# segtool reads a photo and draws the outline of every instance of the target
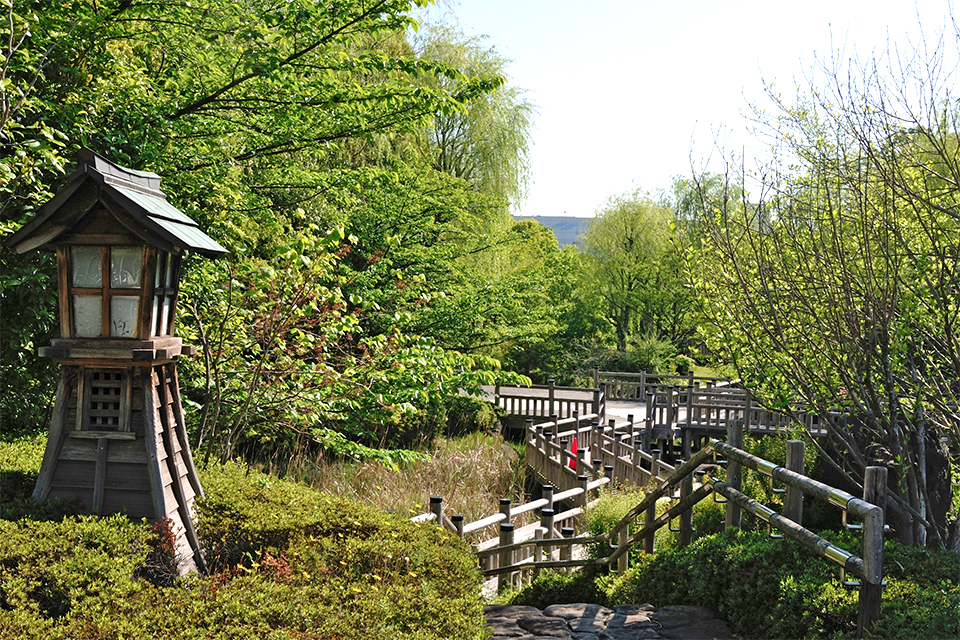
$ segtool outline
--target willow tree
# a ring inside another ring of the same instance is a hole
[[[464,109],[437,111],[426,133],[427,151],[437,169],[463,179],[477,189],[515,205],[525,198],[530,169],[530,139],[536,107],[524,89],[506,82],[507,68],[511,61],[487,42],[485,36],[468,36],[454,27],[435,25],[421,30],[415,43],[421,58],[451,65],[474,77],[503,79],[502,85],[468,101]],[[462,80],[442,77],[438,79],[441,86],[453,90]]]
[[[741,196],[723,199],[704,196],[702,217],[709,231],[699,289],[722,343],[744,380],[768,405],[787,411],[802,409],[820,414],[830,431],[820,453],[858,489],[866,466],[879,463],[890,468],[889,518],[904,542],[960,547],[951,477],[958,439],[957,391],[960,387],[960,341],[957,337],[960,229],[960,164],[957,100],[953,92],[955,69],[946,67],[943,46],[908,52],[893,52],[847,62],[837,57],[819,62],[809,84],[788,100],[771,90],[774,112],[757,114],[759,124],[774,142],[772,162],[748,174],[730,165],[727,193]],[[753,184],[752,195],[733,187]],[[955,35],[939,43],[958,43]]]
[[[615,330],[617,346],[620,351],[625,351],[629,335],[639,335],[669,341],[678,346],[683,344],[693,332],[689,314],[693,308],[682,277],[683,256],[676,231],[674,211],[640,190],[609,198],[591,222],[582,240],[590,272],[589,286],[594,287],[601,298],[605,316]]]

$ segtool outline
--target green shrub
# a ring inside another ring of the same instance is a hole
[[[674,372],[679,375],[687,375],[693,372],[696,364],[695,360],[687,355],[675,355],[672,360]]]
[[[635,506],[644,499],[645,493],[641,490],[621,490],[615,491],[601,491],[599,500],[588,509],[584,517],[585,529],[594,535],[600,535],[608,531],[617,523]],[[722,531],[724,524],[725,513],[723,505],[715,503],[709,496],[695,505],[692,510],[692,526],[694,539]],[[654,548],[659,551],[677,548],[678,540],[677,533],[664,526],[655,533]],[[612,552],[612,545],[604,543],[593,545],[587,550],[591,558],[606,558]],[[657,504],[657,515],[665,512],[673,505],[668,498],[661,498]],[[631,558],[635,560],[642,552],[642,543],[631,550]],[[636,533],[642,527],[643,516],[630,528],[631,534]],[[675,520],[670,524],[675,527],[679,525],[679,521]]]
[[[0,521],[0,638],[36,639],[199,638],[304,638],[444,640],[451,638],[477,639],[485,638],[478,569],[464,542],[432,524],[418,525],[348,500],[335,498],[231,463],[202,471],[207,498],[199,503],[198,531],[215,572],[171,582],[161,527],[131,522],[121,515],[109,517],[70,517],[56,522]]]
[[[806,638],[849,637],[856,634],[857,591],[843,587],[838,579],[838,568],[790,541],[772,539],[761,532],[706,536],[685,549],[640,557],[637,564],[623,576],[614,578],[606,593],[610,604],[650,602],[656,606],[682,604],[708,606],[740,633],[753,638]],[[885,543],[885,581],[882,615],[871,631],[875,638],[954,638],[960,635],[960,560],[955,553],[904,547],[892,541]],[[860,543],[855,536],[828,533],[824,535],[843,548],[856,551]]]
[[[0,440],[0,520],[17,520],[23,518],[38,520],[57,520],[80,513],[80,501],[66,501],[54,500],[39,504],[32,499],[32,495],[43,458],[47,437],[40,435],[32,435],[23,437]]]
[[[445,403],[447,431],[446,436],[451,437],[457,437],[479,432],[484,433],[490,432],[496,429],[499,419],[504,412],[499,407],[488,401],[470,396],[459,395],[448,398]]]
[[[520,590],[508,593],[501,600],[506,604],[532,606],[542,609],[554,604],[565,604],[583,602],[605,605],[607,601],[601,577],[594,572],[589,571],[566,573],[558,571],[547,570],[542,572]]]

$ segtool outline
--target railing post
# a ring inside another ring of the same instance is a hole
[[[555,388],[555,380],[551,378],[548,381],[548,390],[549,406],[548,415],[554,416]]]
[[[549,484],[543,484],[541,487],[541,497],[548,502],[545,508],[552,509],[554,508],[554,502],[553,497],[554,493],[554,489],[553,485]]]
[[[728,456],[726,484],[737,491],[741,491],[742,464]],[[743,442],[743,422],[732,418],[727,425],[727,444],[742,450]],[[742,515],[740,507],[732,501],[726,501],[725,527],[727,531],[741,528],[741,521]],[[747,405],[749,409],[749,400]]]
[[[600,388],[599,387],[599,369],[594,367],[593,371],[593,375],[594,389]]]
[[[544,547],[538,545],[534,547],[533,563],[534,561],[533,576],[535,578],[539,575],[540,571],[539,565],[543,560]],[[538,527],[535,531],[535,541],[543,541],[545,531],[543,527]]]
[[[613,467],[612,472],[610,475],[611,482],[617,478],[622,476],[618,475],[617,465],[619,460],[620,442],[616,429],[616,419],[610,418],[608,423],[611,433],[613,445],[612,444],[613,454]]]
[[[746,394],[742,433],[750,434],[751,424],[752,400],[749,391],[747,391]],[[743,447],[740,445],[736,445],[739,449]]]
[[[500,511],[505,517],[503,521],[507,523],[511,523],[511,498],[501,498],[499,502],[500,507]]]
[[[451,520],[455,527],[457,533],[460,538],[464,537],[463,529],[465,516],[462,514],[455,514],[451,516]]]
[[[568,561],[572,560],[572,544],[563,544],[561,548],[561,561]],[[574,536],[574,527],[563,527],[561,530],[562,537],[568,539]],[[565,570],[569,571],[569,567]]]
[[[602,448],[602,441],[600,432],[601,430],[599,421],[595,419],[591,421],[591,452],[594,457],[603,456],[600,452]]]
[[[648,527],[652,525],[656,518],[656,502],[646,509],[644,516],[644,527]],[[655,536],[655,532],[651,531],[644,538],[644,552],[648,554],[654,554]]]
[[[887,492],[887,468],[878,466],[866,467],[864,479],[864,500],[880,507],[879,512],[864,519],[862,532],[863,536],[862,550],[865,578],[860,580],[857,637],[863,638],[865,632],[880,615],[881,611],[884,514]]]
[[[506,522],[500,522],[500,538],[499,543],[500,547],[506,547],[513,544],[514,540],[514,525]],[[497,586],[498,592],[502,592],[506,586],[511,585],[513,580],[513,572],[498,573],[497,582]],[[512,565],[512,551],[501,549],[499,556],[499,567],[504,568]]]
[[[689,545],[692,541],[692,509],[688,509],[680,514],[680,530],[679,534],[678,547],[682,549]],[[680,488],[680,496],[682,500],[690,496],[693,492],[693,474],[691,473],[683,477]],[[682,433],[683,460],[689,460],[692,454],[692,434],[688,429]]]
[[[620,529],[618,533],[618,549],[627,546],[629,542],[629,524]],[[621,576],[629,569],[629,552],[625,552],[618,559],[617,571]]]
[[[561,467],[566,467],[568,458],[565,454],[569,449],[570,443],[568,439],[564,438],[560,440],[560,445],[561,449],[559,462],[560,462]]]
[[[608,395],[609,384],[606,382],[602,382],[600,388],[603,401],[602,407],[598,411],[600,414],[598,418],[601,422],[606,419],[606,403],[608,400]]]
[[[592,413],[595,415],[599,414],[600,410],[600,390],[598,386],[595,386],[593,390]]]
[[[640,391],[638,399],[640,401],[646,401],[646,372],[641,370],[640,375]]]
[[[585,509],[588,501],[588,489],[589,477],[586,475],[579,475],[578,480],[579,486],[582,490],[580,497],[580,502],[579,506],[583,509]]]
[[[443,527],[443,511],[442,504],[443,498],[439,496],[431,496],[429,500],[430,510],[435,515],[435,520],[438,526]]]
[[[787,485],[784,497],[784,516],[798,524],[802,524],[803,494],[802,489]],[[787,444],[785,467],[789,470],[802,474],[804,473],[804,455],[805,443],[801,440],[789,440]]]
[[[672,386],[667,387],[668,398],[667,409],[666,426],[672,428],[676,423],[677,419],[676,402],[676,387]]]
[[[554,523],[555,512],[553,508],[545,508],[541,510],[541,528],[545,529],[545,533],[544,535],[546,539],[553,539],[555,530]],[[552,556],[553,548],[551,544],[544,547],[547,559],[548,560],[552,560]]]

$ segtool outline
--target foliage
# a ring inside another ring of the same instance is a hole
[[[464,395],[452,397],[445,403],[446,419],[446,437],[456,437],[466,435],[470,433],[489,433],[497,428],[502,409],[490,402],[482,399]]]
[[[706,228],[704,266],[697,278],[705,309],[718,333],[713,337],[748,386],[769,406],[784,411],[806,410],[821,417],[831,432],[822,457],[856,491],[866,466],[880,464],[890,469],[890,520],[903,541],[960,548],[960,525],[951,503],[951,453],[944,446],[947,437],[957,443],[956,398],[960,344],[956,339],[954,297],[960,277],[955,260],[956,190],[958,121],[953,82],[939,73],[948,55],[943,47],[926,49],[922,43],[912,52],[891,51],[860,59],[837,55],[819,62],[806,85],[789,99],[770,87],[773,113],[756,112],[758,126],[773,142],[774,160],[751,175],[731,168],[720,199],[714,186],[704,184],[701,210]],[[757,184],[756,193],[748,194],[738,185]]]
[[[772,539],[761,533],[738,533],[734,535],[723,534],[702,538],[686,549],[642,558],[640,563],[613,584],[607,594],[611,603],[650,602],[656,606],[679,604],[708,606],[740,633],[759,638],[799,638],[852,637],[856,632],[857,592],[840,586],[834,566],[825,561],[812,559],[810,554],[794,543]],[[876,638],[953,637],[960,631],[955,613],[960,591],[960,565],[954,553],[912,549],[891,541],[885,544],[885,587],[882,616],[873,629]]]
[[[286,466],[280,468],[288,478],[296,479],[317,489],[383,510],[410,516],[426,511],[429,497],[435,495],[442,496],[447,514],[462,513],[469,522],[497,512],[499,499],[506,497],[518,499],[524,495],[524,470],[522,457],[498,435],[473,433],[462,438],[438,439],[427,455],[403,463],[398,470],[391,470],[374,461],[358,462],[320,460],[303,455],[293,455]]]
[[[517,591],[509,591],[500,597],[504,604],[527,606],[532,606],[541,609],[557,604],[581,603],[582,602],[606,605],[607,601],[602,582],[596,575],[588,571],[580,571],[569,573],[552,570],[544,570],[529,583]]]
[[[588,509],[585,518],[585,529],[594,535],[600,535],[608,531],[645,497],[645,491],[638,489],[623,489],[616,491],[602,491],[598,501]],[[708,497],[692,507],[692,517],[693,539],[723,531],[724,517],[724,508]],[[657,552],[677,548],[677,533],[671,531],[666,526],[655,532],[654,547]],[[607,557],[613,550],[613,544],[592,544],[589,549],[590,557],[597,559]],[[673,505],[669,499],[660,499],[657,503],[657,516],[664,513]],[[629,555],[632,563],[642,555],[642,543],[632,549]],[[640,517],[631,527],[631,535],[639,531],[644,522]],[[679,525],[675,519],[669,526],[675,527]]]
[[[615,329],[618,350],[625,352],[629,335],[644,335],[685,345],[693,334],[692,313],[692,299],[683,280],[683,254],[672,211],[641,191],[610,198],[593,220],[583,238],[584,251],[590,260],[593,284],[602,298],[606,317]]]
[[[164,6],[116,1],[101,3],[68,2],[31,9],[19,1],[8,5],[6,53],[0,145],[0,236],[13,232],[52,194],[70,156],[81,143],[126,166],[158,171],[170,200],[231,251],[223,261],[187,260],[180,299],[181,335],[201,346],[202,358],[182,365],[190,428],[200,452],[219,458],[282,455],[308,440],[316,450],[396,464],[410,455],[382,448],[420,444],[443,427],[443,399],[496,379],[498,363],[484,352],[462,353],[543,331],[535,325],[543,313],[527,314],[540,294],[510,295],[525,283],[497,266],[500,256],[525,244],[509,234],[503,198],[475,191],[468,181],[433,169],[417,143],[434,118],[450,117],[505,84],[497,70],[417,54],[406,38],[415,24],[406,12],[421,0],[282,4],[214,2]],[[4,430],[35,430],[45,426],[56,368],[29,353],[56,335],[52,256],[14,256],[8,249],[0,252],[0,288],[5,316],[0,337],[4,384],[11,385],[0,401]],[[493,262],[476,258],[500,246]],[[500,116],[486,115],[490,128]]]
[[[529,175],[529,143],[536,107],[527,96],[526,90],[505,84],[469,102],[463,110],[437,113],[426,133],[427,155],[438,170],[465,180],[475,189],[516,205],[524,198]],[[432,25],[417,32],[414,44],[423,59],[439,61],[463,70],[467,74],[484,77],[504,77],[509,61],[495,48],[487,44],[484,36],[468,36],[454,26]],[[440,78],[441,85],[455,83],[448,79]]]
[[[62,518],[58,521],[0,521],[0,636],[23,639],[149,637],[208,638],[395,638],[423,640],[485,637],[477,571],[468,549],[459,539],[432,525],[417,526],[402,517],[386,515],[364,505],[325,495],[236,465],[214,466],[202,472],[208,498],[200,506],[199,535],[211,545],[206,553],[219,570],[207,575],[178,580],[171,586],[161,586],[162,535],[123,516]]]

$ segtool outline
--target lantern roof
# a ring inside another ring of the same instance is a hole
[[[152,245],[177,254],[186,250],[210,257],[217,257],[227,252],[225,248],[201,231],[197,223],[169,203],[160,188],[160,177],[154,173],[125,168],[109,161],[86,148],[82,148],[77,155],[78,167],[68,178],[65,186],[50,200],[39,209],[38,214],[4,242],[20,253],[55,243],[78,226],[90,212],[102,206],[129,232]]]

